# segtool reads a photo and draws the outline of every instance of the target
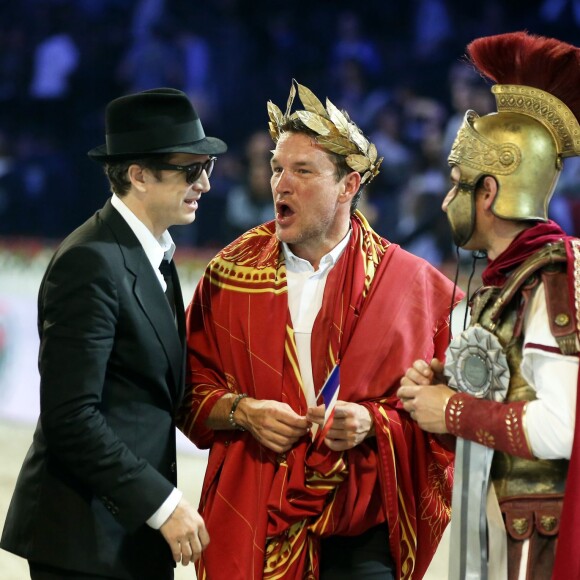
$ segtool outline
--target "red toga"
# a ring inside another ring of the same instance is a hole
[[[284,401],[302,416],[307,413],[287,300],[286,268],[273,222],[257,227],[230,244],[211,261],[187,311],[189,382],[183,412],[182,429],[198,447],[211,449],[201,497],[200,510],[212,539],[197,567],[199,579],[221,580],[273,578],[317,578],[319,537],[331,535],[356,535],[387,520],[390,533],[390,549],[400,578],[422,578],[449,518],[453,454],[435,437],[420,430],[403,409],[396,395],[401,377],[416,359],[443,358],[448,342],[448,316],[454,285],[431,265],[378,236],[358,212],[351,219],[352,234],[347,247],[328,277],[323,302],[312,332],[312,361],[315,393],[319,391],[334,364],[340,358],[340,399],[365,405],[375,421],[376,436],[346,452],[332,452],[323,444],[317,450],[306,435],[287,454],[279,455],[258,443],[249,432],[207,429],[205,422],[215,402],[226,393],[247,393],[251,398]]]

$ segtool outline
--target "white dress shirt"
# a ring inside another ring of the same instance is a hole
[[[330,252],[321,258],[318,270],[314,270],[313,266],[308,261],[296,256],[284,242],[282,246],[286,263],[288,294],[288,303],[293,327],[297,350],[297,354],[302,381],[302,387],[308,406],[316,406],[316,395],[314,389],[311,354],[311,335],[314,322],[321,308],[326,281],[329,273],[339,259],[347,245],[351,234],[350,230],[343,240]]]

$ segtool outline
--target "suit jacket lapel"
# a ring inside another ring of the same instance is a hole
[[[181,375],[178,384],[178,395],[177,400],[180,401],[183,395],[184,389],[184,381],[186,361],[185,332],[186,323],[183,296],[176,267],[173,259],[171,262],[171,271],[175,296],[175,304],[177,328],[179,338],[182,348]]]
[[[183,344],[185,323],[183,311],[183,300],[175,267],[172,263],[172,274],[176,292],[176,304],[178,323],[177,328],[169,304],[147,257],[141,245],[129,226],[108,200],[100,214],[103,220],[109,225],[118,241],[120,250],[123,254],[126,268],[134,278],[133,289],[137,302],[150,322],[158,338],[169,361],[174,381],[174,389],[172,393],[176,404],[179,404],[183,391],[183,387],[185,352]]]

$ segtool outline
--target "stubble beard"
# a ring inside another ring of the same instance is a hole
[[[292,247],[306,245],[313,247],[324,243],[324,238],[323,233],[328,231],[330,224],[326,222],[331,220],[322,220],[321,222],[313,224],[308,224],[297,231],[293,234],[289,231],[287,231],[276,223],[276,235],[278,240]]]

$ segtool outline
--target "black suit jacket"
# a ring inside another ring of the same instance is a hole
[[[38,322],[40,337],[41,412],[32,445],[21,469],[3,531],[1,547],[32,561],[78,571],[126,579],[161,579],[172,577],[173,562],[169,548],[159,531],[151,529],[145,522],[160,506],[176,484],[175,413],[182,396],[185,364],[183,303],[174,266],[173,275],[177,295],[178,327],[152,267],[135,235],[110,202],[64,241],[49,264],[39,291]]]

